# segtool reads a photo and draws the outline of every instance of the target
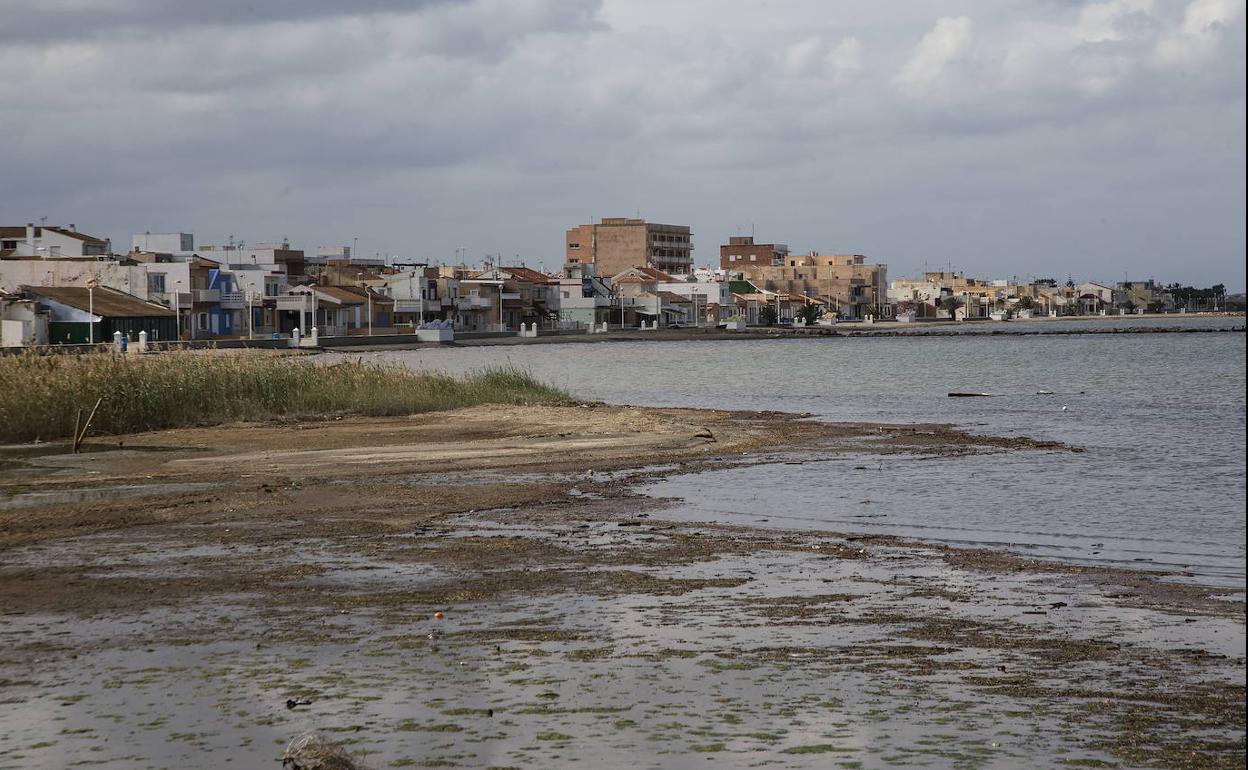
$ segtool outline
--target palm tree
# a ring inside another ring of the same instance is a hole
[[[797,311],[795,316],[800,319],[807,325],[814,325],[824,313],[822,309],[818,304],[803,304]]]

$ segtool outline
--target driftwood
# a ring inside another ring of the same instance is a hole
[[[282,767],[294,770],[366,770],[359,765],[339,746],[313,731],[309,731],[298,736],[290,742],[282,756]]]
[[[92,421],[102,401],[102,397],[97,400],[85,422],[79,429],[79,424],[81,420],[82,410],[78,410],[76,416],[73,447],[73,453],[78,454],[82,443],[90,427]]]

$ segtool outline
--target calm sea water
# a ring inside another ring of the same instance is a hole
[[[410,366],[457,372],[511,362],[586,399],[628,404],[810,412],[825,420],[894,423],[941,422],[995,435],[1024,435],[1084,447],[1085,453],[1019,452],[965,458],[841,457],[798,465],[776,464],[673,477],[648,487],[648,493],[685,498],[664,516],[672,518],[903,535],[953,544],[999,547],[1024,554],[1082,562],[1190,570],[1200,581],[1243,586],[1245,571],[1245,335],[1238,333],[997,337],[928,337],[579,344],[420,350],[372,354]],[[1243,319],[1170,319],[1166,324],[1243,326]],[[1000,393],[994,398],[948,398],[951,390]]]

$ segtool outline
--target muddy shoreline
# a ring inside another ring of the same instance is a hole
[[[87,759],[103,767],[273,766],[287,740],[313,727],[339,742],[369,767],[689,766],[710,760],[717,766],[837,767],[926,766],[1242,767],[1244,743],[1244,593],[1169,581],[1159,573],[1070,565],[850,533],[764,529],[666,521],[667,501],[638,494],[637,485],[665,475],[836,454],[962,455],[1007,452],[1078,452],[1052,443],[971,435],[945,426],[830,425],[789,415],[589,406],[484,408],[398,419],[339,419],[179,430],[123,437],[78,457],[50,447],[0,454],[0,767],[67,767]]]

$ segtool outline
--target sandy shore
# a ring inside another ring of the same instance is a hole
[[[689,767],[874,767],[917,764],[940,767],[1085,766],[1242,767],[1244,743],[1244,596],[1140,572],[1071,566],[834,532],[791,532],[663,521],[666,502],[640,494],[638,484],[665,475],[842,453],[928,455],[1070,450],[1023,439],[976,437],[942,426],[831,425],[784,415],[586,405],[581,407],[488,407],[415,417],[222,426],[125,436],[76,457],[55,446],[0,451],[0,701],[0,767],[67,767],[86,759],[102,767],[274,767],[285,742],[306,729],[320,729],[371,767]]]

